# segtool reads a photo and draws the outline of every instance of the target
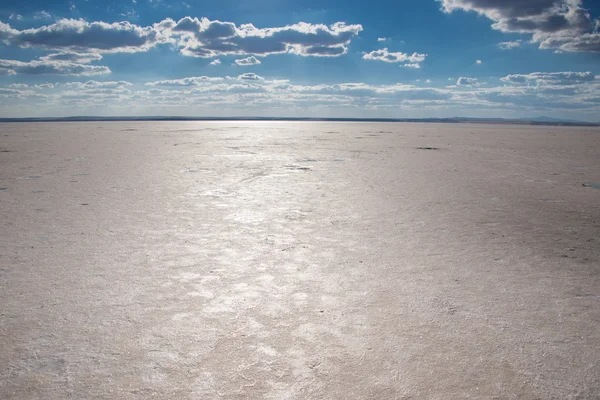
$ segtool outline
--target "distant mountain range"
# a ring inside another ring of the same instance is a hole
[[[542,116],[530,118],[511,119],[497,118],[471,118],[463,117],[441,118],[325,118],[303,117],[195,117],[173,116],[144,116],[128,117],[110,116],[106,117],[88,116],[75,116],[71,117],[46,117],[24,118],[0,118],[0,122],[75,122],[98,121],[321,121],[344,122],[409,122],[432,123],[478,123],[499,124],[544,125],[569,126],[600,126],[600,122],[586,122]]]

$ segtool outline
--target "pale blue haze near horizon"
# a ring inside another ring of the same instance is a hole
[[[197,117],[213,116],[415,118],[473,117],[488,118],[526,118],[544,116],[600,122],[600,2],[575,0],[482,0],[362,1],[314,1],[264,0],[255,2],[138,0],[112,1],[90,0],[53,1],[27,0],[0,5],[0,117],[185,115]]]

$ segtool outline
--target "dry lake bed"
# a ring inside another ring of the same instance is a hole
[[[12,399],[596,399],[600,398],[600,128],[467,124],[236,122],[117,122],[0,124],[0,399]]]

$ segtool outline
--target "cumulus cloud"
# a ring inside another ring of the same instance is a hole
[[[224,80],[226,78],[218,77],[198,76],[200,77],[188,77],[179,79],[167,80],[162,80],[151,82],[146,83],[147,86],[185,86],[183,87],[199,86],[211,82],[219,82]]]
[[[245,73],[238,76],[237,79],[242,80],[251,80],[255,81],[264,80],[266,79],[254,73]]]
[[[498,43],[498,47],[503,50],[509,50],[520,47],[522,42],[521,40],[517,40],[515,41],[509,41]]]
[[[61,19],[52,24],[35,28],[20,30],[13,29],[6,23],[0,22],[0,39],[22,47],[32,47],[76,53],[106,53],[146,51],[160,43],[171,43],[176,45],[184,55],[198,57],[212,58],[222,55],[253,55],[266,56],[270,54],[289,53],[304,56],[336,57],[347,53],[347,45],[363,30],[361,25],[349,25],[339,21],[331,25],[315,24],[302,22],[281,27],[258,28],[251,24],[243,24],[239,26],[231,22],[214,21],[204,18],[185,17],[178,21],[168,18],[150,26],[142,27],[126,21],[110,23],[100,21],[88,22],[82,19]]]
[[[86,64],[90,63],[94,61],[98,61],[102,59],[102,55],[95,53],[85,53],[63,52],[59,52],[40,57],[40,60],[45,61],[66,61],[75,63]]]
[[[215,59],[209,63],[211,64],[209,65],[217,65],[221,64],[221,60],[219,59]]]
[[[81,19],[61,19],[55,23],[37,28],[26,29],[21,31],[12,29],[7,33],[6,27],[0,25],[0,39],[3,35],[14,44],[24,47],[34,47],[75,52],[131,52],[144,51],[162,41],[163,37],[155,27],[142,27],[126,22],[107,23],[103,22],[88,22]]]
[[[351,41],[362,29],[362,25],[348,25],[342,22],[338,22],[329,26],[302,22],[282,27],[264,28],[258,28],[251,24],[243,24],[238,27],[233,23],[214,20],[185,17],[178,21],[168,19],[161,23],[169,36],[177,38],[177,43],[181,48],[181,54],[198,57],[214,57],[220,55],[264,55],[283,53],[291,53],[306,56],[338,56],[347,52],[347,46]]]
[[[0,21],[0,41],[6,41],[13,37],[19,32],[11,27],[10,25]]]
[[[38,12],[36,12],[33,16],[33,17],[35,20],[52,19],[52,15],[46,11],[42,10]]]
[[[237,59],[233,62],[239,66],[245,66],[256,65],[261,64],[261,61],[256,58],[257,57],[251,56],[246,58],[241,59]]]
[[[473,11],[485,16],[493,21],[492,27],[503,32],[525,33],[532,34],[532,41],[540,44],[540,48],[547,49],[559,49],[563,51],[577,51],[600,52],[600,34],[593,31],[598,22],[592,19],[588,11],[581,7],[582,0],[443,0],[439,0],[442,4],[442,11],[450,13],[456,10]]]
[[[384,42],[388,40],[388,38],[384,37],[381,37],[377,38],[377,41],[380,42]]]
[[[84,82],[69,82],[60,85],[70,88],[83,89],[90,89],[107,88],[111,89],[132,86],[132,83],[125,81],[99,81],[92,80]]]
[[[513,74],[500,78],[503,82],[520,84],[527,83],[539,84],[562,85],[569,85],[595,81],[596,80],[600,81],[600,80],[590,72],[559,72],[549,73],[536,72],[528,74]]]
[[[0,71],[4,71],[5,74],[41,75],[77,75],[86,76],[107,74],[111,72],[109,68],[105,66],[96,66],[80,64],[66,61],[37,60],[26,62],[11,60],[0,59]]]
[[[480,65],[481,63],[482,65],[482,60],[478,60],[480,59],[476,60],[476,64]]]
[[[375,50],[364,54],[362,58],[366,60],[374,60],[386,62],[391,63],[401,63],[406,62],[405,67],[420,68],[420,63],[424,61],[427,55],[425,54],[414,53],[411,55],[406,53],[398,52],[390,52],[387,47],[383,49]]]
[[[29,86],[10,86],[0,89],[5,111],[7,104],[47,104],[73,111],[85,106],[90,110],[117,106],[136,107],[154,106],[167,107],[178,112],[196,112],[214,106],[208,113],[214,115],[217,110],[239,110],[257,115],[270,115],[272,107],[281,107],[285,114],[298,107],[307,110],[324,107],[328,110],[345,108],[349,115],[356,115],[356,110],[366,113],[384,109],[392,110],[390,116],[397,115],[397,110],[417,109],[436,109],[448,111],[455,115],[482,109],[488,116],[490,110],[504,115],[508,112],[528,113],[533,116],[543,112],[574,110],[596,120],[600,109],[600,80],[588,72],[537,72],[530,74],[516,75],[496,86],[478,85],[479,81],[474,78],[460,78],[457,85],[444,88],[418,87],[410,84],[396,83],[384,85],[374,85],[362,82],[305,85],[297,84],[287,80],[276,80],[250,73],[229,77],[190,77],[167,81],[149,82],[144,90],[138,90],[127,82],[103,82],[95,81],[54,84],[54,89],[43,85]],[[322,110],[314,114],[324,115]]]
[[[460,77],[459,77],[456,83],[456,86],[475,86],[480,85],[479,79],[478,78]]]

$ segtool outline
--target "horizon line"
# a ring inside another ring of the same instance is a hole
[[[342,117],[266,117],[246,116],[212,117],[170,116],[69,116],[67,117],[0,117],[0,122],[8,123],[13,122],[83,122],[106,121],[177,121],[274,121],[341,122],[410,122],[433,123],[488,123],[534,125],[563,126],[600,126],[600,122],[591,122],[545,117],[517,118],[513,119],[509,118],[460,117],[439,117],[417,118],[364,118]]]

